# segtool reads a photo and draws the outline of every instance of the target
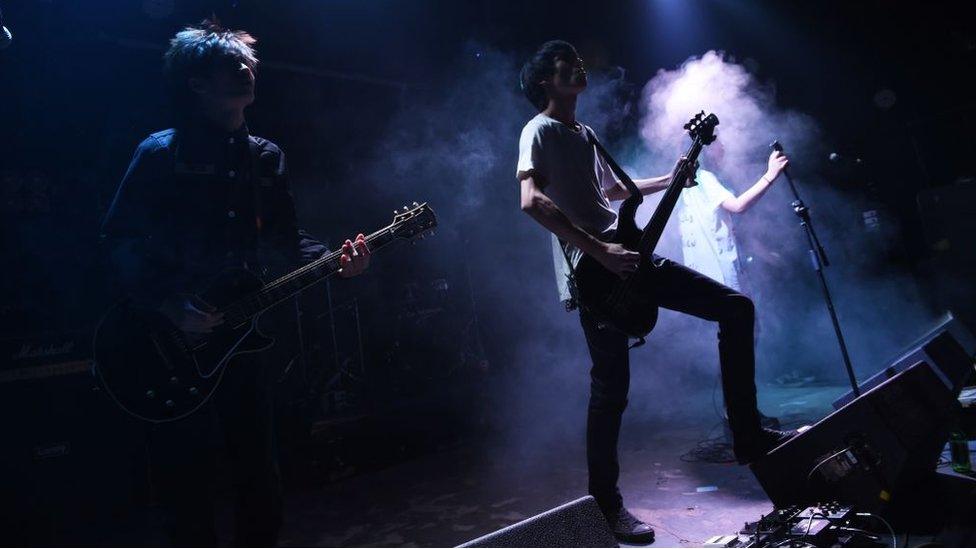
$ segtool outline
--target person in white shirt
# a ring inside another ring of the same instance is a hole
[[[743,213],[753,207],[779,177],[789,164],[788,158],[780,151],[772,151],[767,161],[767,171],[748,189],[738,196],[722,184],[714,173],[700,167],[695,174],[698,185],[684,190],[679,200],[677,214],[682,245],[683,265],[740,292],[744,292],[741,265],[739,259],[731,214]],[[720,137],[703,154],[706,161],[717,165],[722,162],[723,150]],[[778,421],[760,412],[760,418],[763,425],[778,427]]]
[[[737,196],[721,183],[714,173],[700,167],[695,177],[699,184],[682,192],[677,213],[682,244],[683,264],[692,269],[734,289],[741,291],[740,267],[731,214],[743,213],[753,207],[779,177],[789,164],[788,158],[780,151],[773,151],[768,158],[766,172],[742,194]],[[720,137],[705,151],[706,160],[714,164],[720,163],[722,152]]]

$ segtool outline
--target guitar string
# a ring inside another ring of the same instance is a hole
[[[333,262],[343,254],[340,248],[304,266],[273,281],[260,290],[241,300],[228,305],[224,310],[232,313],[227,317],[236,321],[244,320],[251,315],[247,315],[240,310],[241,318],[233,317],[233,309],[242,309],[254,305],[261,306],[262,302],[260,297],[280,288],[286,284],[322,267]],[[365,237],[366,244],[370,243],[392,231],[392,227],[386,227]],[[229,321],[230,325],[238,322]]]
[[[629,292],[637,273],[635,271],[634,275],[629,277],[616,287],[608,299],[608,303],[612,308],[617,306],[622,298]],[[665,195],[662,199],[662,204],[673,198],[676,203],[676,195],[680,195],[681,188],[674,185],[681,180],[676,176],[680,175],[680,171],[670,183]],[[702,149],[702,144],[699,144],[699,139],[697,136],[686,158],[690,158],[693,152],[696,160]],[[648,247],[643,236],[638,247],[638,252],[642,254],[647,253],[653,253],[653,248],[648,251],[640,249]],[[652,215],[651,221],[648,226],[654,223],[655,219]],[[681,168],[682,173],[687,164]],[[645,235],[648,234],[645,228]]]
[[[612,306],[616,306],[629,290],[633,283],[633,279],[637,277],[635,272],[633,277],[631,276],[626,279],[614,289],[609,300]],[[666,202],[674,196],[673,189],[677,188],[678,179],[676,177],[669,185],[664,198],[662,199],[662,203]],[[643,244],[646,240],[642,238],[637,251],[643,255],[646,252],[642,248],[648,247]],[[648,226],[654,222],[653,218]],[[676,192],[680,193],[680,189]]]
[[[263,308],[270,307],[288,297],[284,296],[267,305],[263,303],[262,296],[269,295],[286,284],[335,261],[342,254],[342,250],[336,250],[270,283],[259,291],[245,298],[226,307],[225,311],[232,311],[226,320],[228,324],[235,325],[253,315],[248,315],[243,311],[239,311],[239,317],[233,314],[233,309],[242,309],[256,305]],[[365,237],[367,245],[382,237],[393,233],[394,223]]]

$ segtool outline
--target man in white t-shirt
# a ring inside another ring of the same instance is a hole
[[[592,131],[575,119],[577,97],[586,87],[586,74],[577,51],[567,42],[553,41],[545,43],[522,68],[520,79],[525,96],[540,112],[524,126],[520,139],[517,172],[521,193],[521,209],[566,245],[553,248],[560,286],[583,253],[589,255],[609,271],[624,279],[652,259],[610,241],[617,224],[617,213],[609,204],[630,195],[594,147]],[[719,323],[719,353],[724,393],[734,439],[733,449],[740,463],[752,462],[793,434],[761,428],[756,402],[753,338],[754,311],[751,299],[671,260],[655,257],[653,269],[644,268],[650,276],[639,278],[660,306]],[[616,537],[627,543],[651,543],[654,538],[654,530],[625,508],[617,483],[619,475],[617,448],[621,418],[627,403],[630,376],[628,336],[594,319],[584,307],[579,316],[593,364],[586,439],[590,494],[594,496]],[[666,189],[671,176],[634,180],[637,190],[646,195]]]
[[[682,243],[683,265],[737,290],[742,289],[739,277],[739,261],[731,214],[744,212],[754,206],[789,164],[788,158],[780,151],[773,151],[768,158],[767,170],[749,189],[737,196],[724,186],[713,173],[704,169],[699,169],[695,177],[699,184],[682,192],[677,213]],[[710,160],[719,161],[722,151],[719,138],[704,153]]]

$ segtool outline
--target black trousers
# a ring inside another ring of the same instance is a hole
[[[741,451],[757,437],[759,429],[755,382],[754,345],[754,306],[749,298],[699,273],[670,260],[655,257],[656,267],[636,282],[648,285],[661,307],[718,322],[718,342],[723,391],[737,451]],[[611,327],[601,325],[582,310],[580,318],[592,360],[591,385],[587,424],[587,456],[589,475],[589,491],[606,512],[621,507],[622,501],[618,487],[619,468],[617,450],[622,414],[627,405],[630,380],[628,337]]]
[[[149,465],[154,494],[164,513],[167,530],[174,546],[217,546],[217,537],[215,525],[217,480],[225,475],[218,468],[218,452],[222,441],[235,491],[235,530],[233,546],[275,546],[282,519],[281,483],[276,454],[273,413],[273,381],[268,367],[255,355],[242,355],[232,359],[212,401],[196,414],[173,423],[153,426],[149,442]]]

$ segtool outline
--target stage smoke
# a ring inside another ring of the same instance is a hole
[[[681,127],[695,112],[713,112],[720,118],[717,141],[702,153],[701,167],[715,173],[721,182],[737,195],[749,188],[765,173],[772,140],[781,142],[791,160],[790,168],[832,262],[826,273],[856,369],[863,375],[877,370],[900,346],[913,338],[933,315],[922,303],[911,275],[899,261],[899,228],[890,215],[879,233],[870,231],[863,224],[864,212],[884,208],[853,189],[844,190],[818,172],[827,153],[824,135],[812,116],[779,106],[774,81],[765,81],[724,53],[711,50],[671,70],[661,70],[642,88],[640,134],[647,147],[645,163],[665,170],[689,144]],[[743,289],[757,303],[757,379],[769,381],[786,376],[844,380],[839,353],[819,287],[809,261],[805,237],[790,204],[794,198],[782,176],[749,211],[731,216],[740,259],[744,266]],[[683,315],[674,315],[668,331],[703,336],[715,326],[705,327]],[[680,262],[681,248],[677,223],[672,216],[662,251]],[[701,340],[700,352],[710,354],[712,340]],[[653,203],[640,212],[647,219],[653,210]],[[700,364],[692,355],[687,363]]]

